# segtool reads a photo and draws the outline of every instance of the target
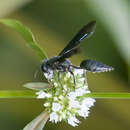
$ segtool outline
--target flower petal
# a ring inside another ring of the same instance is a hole
[[[56,112],[52,112],[51,114],[50,112],[50,120],[49,121],[56,123],[58,122],[58,114],[57,116]]]
[[[38,99],[45,98],[46,97],[46,93],[45,92],[41,90],[42,91],[36,92],[36,95],[39,95],[37,97]]]
[[[70,116],[68,119],[68,124],[72,125],[73,127],[78,126],[78,124],[80,121],[74,116]]]
[[[61,109],[61,105],[58,103],[52,103],[52,110],[55,112],[60,110]]]

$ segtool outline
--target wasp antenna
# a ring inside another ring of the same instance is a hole
[[[36,69],[34,73],[34,80],[36,83],[37,80],[37,76],[40,71],[40,67]]]

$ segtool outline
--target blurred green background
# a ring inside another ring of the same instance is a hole
[[[130,62],[130,43],[129,45],[130,35],[128,26],[130,21],[128,16],[129,12],[129,0],[53,0],[14,0],[0,0],[0,18],[12,18],[20,20],[25,25],[29,27],[34,34],[41,47],[45,50],[49,57],[56,55],[61,51],[68,42],[82,26],[92,20],[97,20],[97,25],[96,32],[92,38],[83,41],[81,45],[82,53],[79,54],[71,58],[73,64],[79,65],[81,61],[86,58],[89,58],[97,60],[114,67],[115,71],[109,73],[95,74],[87,73],[87,77],[90,90],[93,92],[130,92],[129,80]],[[25,82],[34,81],[34,73],[40,64],[39,57],[33,53],[33,51],[25,46],[25,42],[15,31],[0,24],[0,90],[25,90],[22,86]],[[81,119],[81,123],[78,127],[74,128],[63,122],[64,123],[53,124],[48,122],[43,130],[93,130],[97,129],[104,130],[130,130],[130,100],[103,100],[98,99],[95,105],[91,110],[91,114],[87,120]],[[43,100],[19,99],[2,99],[0,102],[0,130],[21,130],[29,122],[43,111]]]

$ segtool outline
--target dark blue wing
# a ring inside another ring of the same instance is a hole
[[[94,32],[96,27],[96,21],[91,21],[91,22],[84,26],[83,25],[83,29],[82,27],[81,29],[74,37],[67,45],[60,53],[59,55],[62,55],[67,52],[73,50],[73,48],[76,48],[84,38],[87,38],[93,35]]]

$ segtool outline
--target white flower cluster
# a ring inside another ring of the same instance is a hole
[[[55,123],[59,122],[63,120],[69,122],[67,123],[75,127],[76,126],[77,126],[80,121],[77,118],[77,116],[80,116],[85,118],[88,117],[88,116],[90,109],[94,104],[95,100],[91,98],[86,98],[85,96],[82,100],[78,100],[77,97],[83,97],[83,95],[90,92],[88,89],[88,88],[84,74],[86,73],[84,70],[80,69],[74,69],[73,71],[76,82],[76,86],[74,86],[74,81],[73,76],[69,73],[71,72],[66,72],[62,74],[60,74],[60,82],[58,79],[58,73],[56,72],[54,72],[52,78],[48,80],[50,81],[53,87],[50,89],[46,91],[40,91],[35,94],[37,94],[37,98],[41,98],[46,99],[44,106],[50,115],[50,121]],[[47,75],[46,76],[47,78]]]

